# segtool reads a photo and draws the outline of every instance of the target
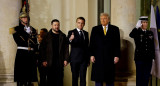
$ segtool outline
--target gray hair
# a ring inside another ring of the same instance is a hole
[[[100,17],[103,16],[109,17],[107,18],[110,19],[110,17],[108,13],[102,13],[101,12]]]

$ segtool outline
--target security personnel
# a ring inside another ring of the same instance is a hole
[[[13,37],[17,45],[17,51],[15,60],[14,71],[14,81],[17,82],[17,86],[29,86],[33,85],[30,83],[33,82],[37,81],[37,72],[36,65],[35,50],[34,52],[37,42],[36,35],[37,35],[36,31],[33,27],[29,26],[28,27],[29,18],[27,14],[28,13],[22,12],[20,15],[20,22],[19,26],[17,26],[13,28],[10,29],[10,31],[13,35]]]
[[[136,86],[148,86],[149,79],[152,65],[152,62],[155,57],[154,42],[153,32],[148,30],[147,31],[148,23],[148,17],[146,16],[141,16],[136,26],[137,27],[133,29],[130,34],[130,37],[134,39],[136,48],[135,49],[135,58],[134,58],[136,66]]]
[[[37,48],[37,52],[36,53],[38,61],[38,67],[39,73],[40,77],[39,75],[40,79],[39,86],[46,86],[47,82],[47,68],[42,65],[42,54],[41,56],[42,52],[40,52],[41,45],[43,38],[47,35],[48,31],[46,28],[42,28],[40,31],[40,34],[37,35],[37,41],[38,39]]]

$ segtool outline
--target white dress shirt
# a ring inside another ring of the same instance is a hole
[[[77,29],[79,28],[76,28],[79,33],[80,36],[81,34],[80,30],[81,31],[82,31],[82,33],[85,40],[85,36],[83,30]]]
[[[104,27],[106,27],[106,34],[108,30],[108,25],[104,26],[102,24],[103,30],[104,32]]]

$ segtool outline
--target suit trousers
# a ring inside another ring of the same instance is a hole
[[[40,86],[47,86],[47,68],[42,66],[43,65],[39,65],[38,67],[40,75],[40,84],[39,82]]]
[[[148,86],[149,80],[151,74],[149,73],[151,73],[152,61],[145,61],[147,62],[141,61],[135,61],[136,67],[136,86]]]
[[[71,62],[71,66],[72,76],[72,86],[78,86],[78,78],[80,74],[80,86],[86,86],[86,78],[87,64],[88,66],[87,62],[83,61],[84,62]]]
[[[63,86],[63,79],[64,73],[63,68],[55,68],[57,69],[53,68],[48,68],[47,75],[47,86]]]

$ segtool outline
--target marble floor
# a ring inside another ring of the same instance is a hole
[[[121,77],[117,78],[115,82],[115,86],[136,86],[136,77],[134,76],[130,77],[124,78]],[[0,86],[16,86],[16,83],[11,82],[7,83],[4,83],[0,82]],[[38,85],[35,81],[34,86],[38,86]],[[93,86],[94,86],[94,84],[90,85]],[[65,85],[64,84],[64,86],[65,86]]]
[[[115,86],[136,86],[135,83],[135,81],[130,81],[126,82],[115,82]],[[0,83],[0,86],[16,86],[16,83]],[[35,82],[34,86],[38,86]]]
[[[127,81],[117,81],[115,82],[115,86],[136,86],[135,81],[136,80],[129,80]],[[16,86],[16,83],[0,83],[0,86]],[[34,83],[34,86],[38,86],[37,83]]]
[[[136,86],[135,83],[136,82],[115,82],[115,86]],[[0,86],[16,86],[16,83],[0,83]],[[34,86],[38,86],[36,83]]]

